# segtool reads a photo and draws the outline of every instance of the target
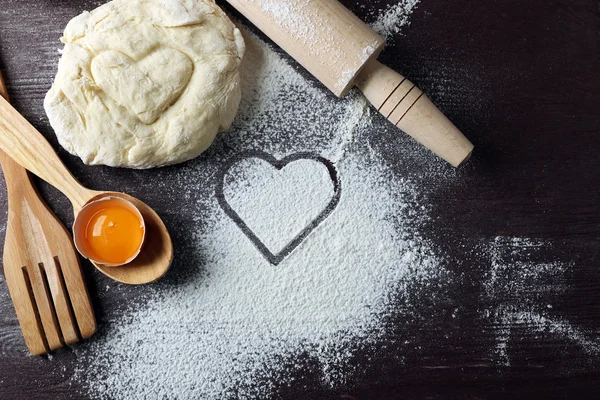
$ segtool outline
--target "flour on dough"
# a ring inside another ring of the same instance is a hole
[[[241,97],[239,67],[244,51],[244,43],[240,32],[213,0],[114,0],[90,12],[84,12],[69,22],[61,39],[65,44],[55,81],[44,101],[44,107],[61,145],[71,153],[78,156],[88,165],[103,164],[116,167],[147,168],[178,163],[194,158],[210,146],[217,133],[228,128],[236,114]]]

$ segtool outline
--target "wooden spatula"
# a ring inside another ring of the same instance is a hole
[[[3,170],[7,188],[9,209],[3,260],[5,277],[27,347],[32,354],[39,355],[89,337],[96,331],[96,323],[93,310],[81,270],[78,257],[69,233],[57,218],[41,200],[29,177],[27,171],[0,150],[0,163]],[[8,100],[6,88],[0,73],[0,95]]]

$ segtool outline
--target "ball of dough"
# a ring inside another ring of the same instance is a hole
[[[228,128],[236,114],[241,97],[239,67],[245,48],[241,34],[220,8],[211,0],[114,0],[90,12],[85,12],[69,22],[61,40],[65,43],[54,84],[45,97],[44,107],[61,145],[71,153],[80,157],[84,163],[93,165],[102,164],[118,167],[147,168],[178,163],[194,158],[210,146],[217,133]]]

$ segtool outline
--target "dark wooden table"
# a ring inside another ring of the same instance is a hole
[[[466,1],[422,0],[411,19],[411,25],[394,37],[381,59],[416,82],[477,146],[472,162],[458,172],[455,184],[433,191],[431,208],[434,219],[422,229],[451,260],[448,267],[463,277],[441,293],[432,293],[431,309],[412,321],[390,320],[390,339],[396,329],[408,330],[414,346],[391,346],[385,351],[373,349],[363,357],[370,360],[342,391],[324,388],[316,375],[306,374],[291,388],[282,385],[276,397],[302,399],[356,398],[360,399],[477,398],[598,398],[600,385],[600,121],[600,3],[596,0],[506,0]],[[59,148],[42,109],[42,100],[55,75],[59,35],[69,18],[83,10],[94,8],[100,1],[0,0],[0,68],[5,76],[14,105],[51,141],[64,161],[86,186],[130,191],[164,214],[167,225],[175,225],[178,219],[168,210],[170,201],[141,183],[148,173],[97,168],[93,171]],[[27,356],[4,281],[0,279],[0,399],[46,399],[86,397],[69,382],[75,356],[69,349],[56,352],[52,359]],[[482,310],[502,310],[511,293],[500,293],[492,297],[481,296],[486,270],[477,256],[465,257],[465,249],[492,242],[496,236],[537,239],[544,243],[523,260],[511,250],[511,240],[501,240],[496,244],[505,261],[550,263],[558,260],[569,267],[559,276],[521,282],[524,287],[518,294],[535,306],[549,305],[554,323],[533,332],[523,322],[482,317]],[[123,287],[117,292],[108,290],[115,284],[85,265],[99,320],[118,311],[124,300],[135,300],[135,288]],[[72,221],[67,200],[45,184],[39,184],[46,200],[67,225]],[[393,137],[385,134],[379,139],[388,162],[401,170],[403,163],[391,146],[382,146]],[[384,7],[392,0],[362,1],[348,0],[343,2],[367,20],[362,3]],[[500,358],[490,356],[489,350],[507,330],[511,339]],[[2,180],[0,194],[0,226],[6,225],[6,198]],[[174,273],[166,278],[169,285],[177,282]]]

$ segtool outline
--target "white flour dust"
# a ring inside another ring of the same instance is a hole
[[[272,382],[268,378],[277,368],[276,359],[301,353],[320,359],[323,366],[337,370],[352,354],[345,348],[349,341],[366,340],[378,334],[377,321],[389,306],[389,296],[407,279],[428,279],[437,273],[437,263],[426,255],[427,247],[402,238],[397,225],[408,231],[416,221],[401,211],[414,189],[409,182],[397,182],[393,191],[387,189],[386,171],[373,168],[367,172],[360,165],[364,161],[357,159],[346,159],[339,165],[341,177],[346,176],[345,191],[337,208],[292,254],[275,268],[267,262],[232,220],[226,217],[215,202],[210,205],[210,227],[198,233],[196,239],[206,259],[202,276],[151,300],[127,318],[120,316],[106,337],[91,344],[92,352],[84,372],[94,393],[117,398],[165,397],[177,393],[194,398],[221,398],[232,396],[264,398],[270,393]],[[292,201],[296,193],[292,186],[274,186],[280,192],[272,194]],[[341,377],[332,378],[323,367],[323,380],[340,385]]]
[[[506,367],[511,366],[511,359],[509,355],[509,348],[513,340],[518,340],[524,336],[532,336],[539,340],[541,336],[552,338],[565,339],[579,347],[585,353],[594,357],[600,355],[599,333],[579,328],[564,318],[551,314],[552,306],[533,306],[512,305],[496,308],[493,314],[489,315],[497,325],[501,326],[496,335],[497,344],[494,353],[497,364]]]
[[[356,143],[371,123],[364,100],[354,95],[340,101],[301,75],[279,55],[253,35],[246,35],[248,51],[243,72],[244,94],[238,117],[231,131],[216,144],[245,151],[260,150],[279,158],[302,151],[311,151],[334,162],[342,184],[341,200],[333,212],[276,268],[263,257],[236,224],[222,211],[212,190],[197,199],[198,207],[187,210],[195,244],[185,257],[203,260],[196,274],[178,286],[151,290],[142,307],[108,318],[105,332],[79,353],[76,379],[83,381],[91,396],[109,398],[267,398],[277,383],[289,381],[294,372],[306,366],[300,361],[281,362],[296,359],[299,354],[318,361],[325,385],[338,386],[352,370],[349,363],[355,349],[376,339],[382,332],[378,321],[387,314],[393,294],[412,282],[425,282],[439,275],[443,269],[430,253],[427,242],[419,237],[415,229],[427,215],[411,206],[418,190],[410,180],[394,178],[374,155]],[[305,163],[302,168],[263,174],[252,173],[257,163],[250,160],[233,170],[229,198],[272,246],[279,247],[292,232],[281,231],[282,219],[291,219],[295,228],[321,210],[332,189],[322,169]],[[223,163],[215,156],[180,169],[174,180],[183,182],[181,197],[185,199],[216,184]],[[299,195],[308,197],[300,202],[304,210],[298,211],[284,205],[297,203]],[[247,196],[257,187],[265,191],[252,201]],[[273,213],[268,206],[276,201],[284,210]],[[302,178],[319,180],[320,190]]]
[[[543,251],[548,246],[546,243],[528,238],[518,238],[496,237],[488,246],[487,252],[490,259],[490,267],[485,277],[484,283],[485,295],[491,299],[519,300],[523,304],[537,303],[543,296],[547,296],[549,292],[562,292],[567,288],[560,283],[560,277],[563,276],[568,266],[564,262],[558,261],[549,262],[531,261],[535,256]],[[537,291],[531,289],[536,287]]]
[[[596,356],[600,354],[600,333],[580,328],[553,312],[554,306],[551,300],[564,296],[568,289],[564,276],[573,265],[562,261],[547,261],[535,260],[543,257],[550,244],[543,241],[526,238],[497,237],[485,247],[491,265],[484,277],[482,295],[484,302],[493,305],[481,312],[483,318],[491,322],[495,326],[496,346],[492,351],[497,364],[508,367],[511,363],[509,352],[511,343],[525,336],[532,336],[538,338],[541,334],[551,338],[564,339],[576,345],[589,355]]]
[[[385,12],[380,14],[372,25],[373,29],[385,38],[389,39],[400,32],[401,28],[409,23],[409,19],[420,0],[403,0],[398,3],[390,6]]]
[[[228,203],[272,253],[278,253],[297,236],[327,207],[334,195],[334,184],[325,165],[311,159],[301,159],[290,163],[279,170],[264,160],[254,158],[244,160],[234,165],[229,171],[227,178],[229,184],[224,187],[224,195]]]

